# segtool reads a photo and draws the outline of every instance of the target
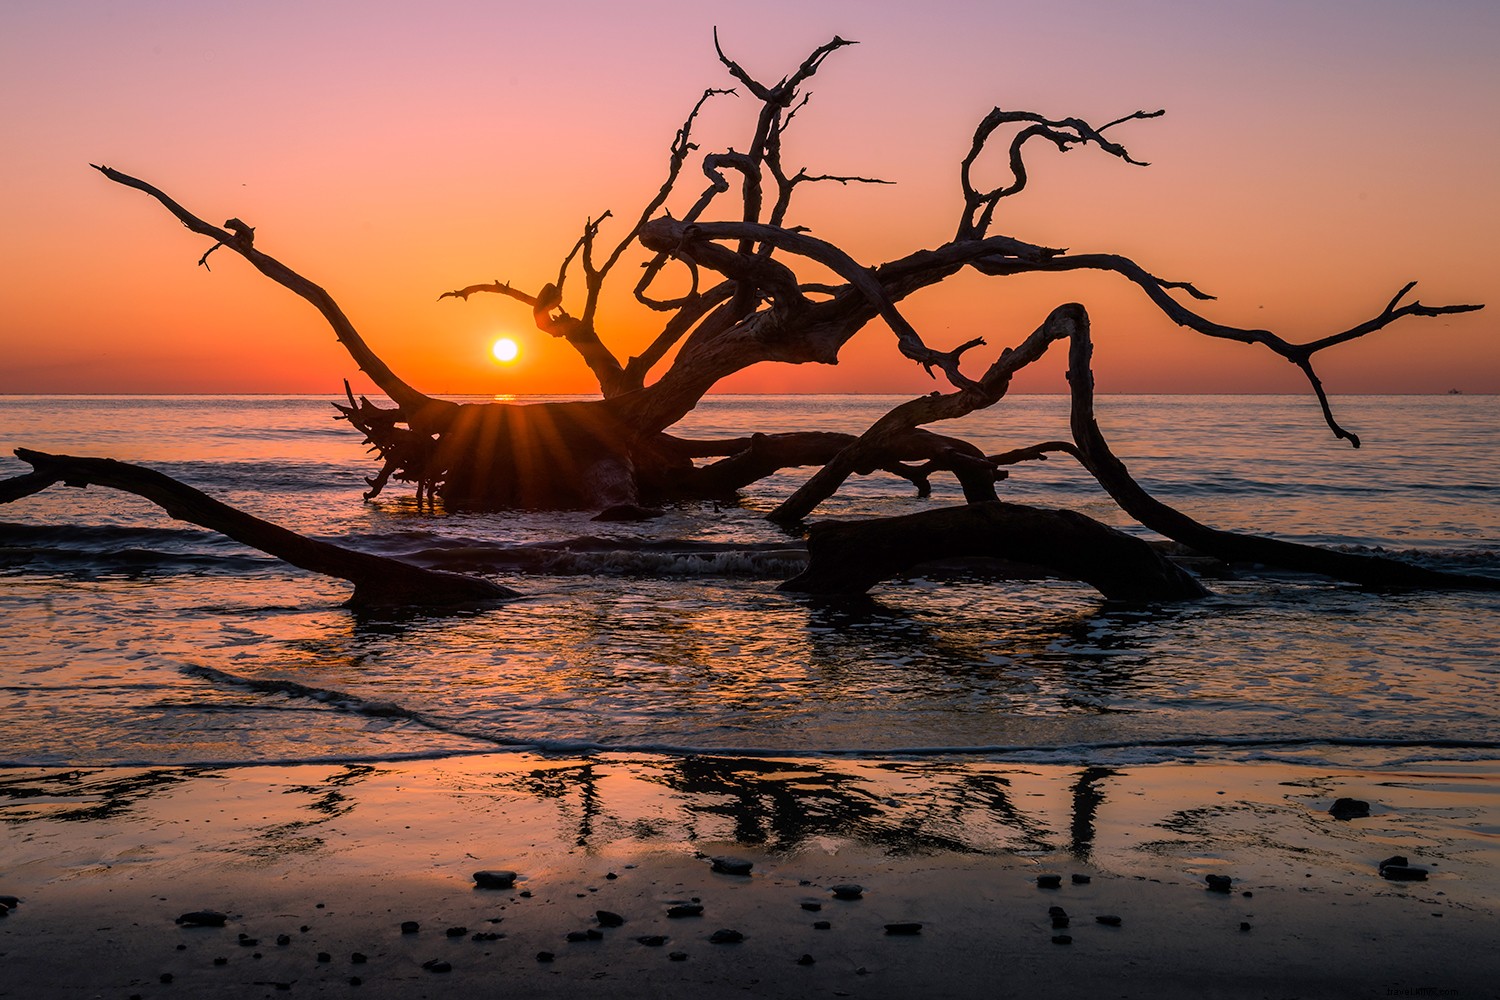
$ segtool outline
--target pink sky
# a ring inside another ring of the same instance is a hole
[[[1089,150],[1032,153],[1032,187],[1008,208],[995,230],[1047,245],[1125,253],[1164,277],[1189,280],[1220,297],[1209,316],[1306,340],[1369,318],[1409,279],[1424,303],[1490,302],[1481,314],[1405,322],[1321,357],[1331,392],[1500,392],[1499,193],[1500,8],[1491,2],[1051,3],[870,2],[691,4],[352,3],[220,5],[18,1],[0,7],[4,148],[0,153],[0,392],[336,392],[355,369],[311,307],[222,251],[208,272],[194,265],[207,246],[144,196],[111,184],[87,165],[102,162],[157,184],[211,223],[238,216],[257,228],[257,245],[328,289],[391,367],[426,392],[589,392],[589,375],[566,347],[537,333],[523,307],[495,297],[436,302],[438,292],[473,282],[507,279],[532,292],[551,277],[587,215],[633,216],[659,183],[670,136],[703,87],[729,85],[712,52],[711,29],[751,72],[775,80],[835,33],[862,42],[827,61],[787,142],[789,166],[894,179],[896,187],[817,189],[795,219],[871,264],[945,241],[958,220],[957,167],[977,121],[995,104],[1105,121],[1144,107],[1169,113],[1117,130],[1144,170]],[[1078,299],[1093,313],[1101,392],[1302,391],[1296,371],[1270,354],[1178,331],[1118,278],[1070,275],[997,280],[968,276],[913,298],[904,309],[930,343],[945,346],[981,334],[994,350],[1022,339],[1055,303]],[[736,391],[922,391],[933,386],[875,325],[851,342],[839,368],[762,366],[721,386]],[[750,102],[723,97],[709,106],[700,135],[704,146],[744,143]],[[621,289],[599,323],[605,340],[626,356],[650,337]],[[1019,391],[1062,391],[1060,357],[1018,380]],[[487,352],[497,336],[520,340],[522,360],[502,368]]]

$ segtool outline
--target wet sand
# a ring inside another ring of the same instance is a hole
[[[1291,997],[1494,994],[1496,903],[1500,898],[1500,787],[1484,764],[1414,765],[1405,769],[1342,769],[1294,764],[1154,765],[1115,769],[941,761],[775,760],[609,756],[567,760],[510,753],[421,762],[202,769],[0,770],[0,893],[22,899],[0,922],[0,997],[310,996],[917,997],[1073,996]],[[1430,870],[1425,882],[1381,878],[1376,863],[1397,853]],[[1341,822],[1326,810],[1345,795],[1370,802],[1370,816]],[[514,869],[512,888],[476,889],[473,871]],[[181,913],[208,909],[226,914],[225,927],[179,926]],[[713,871],[719,855],[752,862],[748,877]],[[702,915],[668,917],[669,907],[697,902]],[[836,899],[835,885],[861,885],[860,899]],[[1211,891],[1206,875],[1230,877],[1229,892]],[[739,943],[712,943],[717,930],[739,931]],[[600,909],[624,917],[621,926],[600,926]],[[918,932],[890,934],[886,925],[915,923]],[[1057,889],[1038,886],[1044,874],[1060,875]]]

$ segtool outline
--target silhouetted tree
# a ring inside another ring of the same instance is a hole
[[[1295,364],[1305,374],[1333,434],[1358,447],[1358,437],[1338,424],[1312,361],[1319,351],[1363,337],[1404,317],[1462,313],[1480,305],[1423,306],[1405,285],[1373,319],[1299,345],[1266,330],[1230,327],[1202,317],[1183,301],[1211,298],[1188,282],[1162,279],[1123,255],[1071,253],[992,232],[998,204],[1027,188],[1026,150],[1036,143],[1096,149],[1127,164],[1142,166],[1114,136],[1120,126],[1164,113],[1140,110],[1102,124],[996,108],[980,120],[962,164],[952,239],[872,267],[791,222],[793,197],[805,183],[876,184],[876,178],[811,173],[786,166],[783,144],[788,128],[808,101],[802,87],[847,40],[837,37],[815,49],[792,73],[772,85],[760,81],[724,52],[715,36],[716,51],[737,89],[704,91],[669,145],[665,179],[624,231],[605,242],[610,213],[588,221],[551,282],[533,292],[496,281],[447,291],[438,298],[501,294],[530,308],[537,328],[570,344],[598,381],[599,399],[573,402],[463,404],[434,398],[409,385],[381,360],[326,291],[256,247],[254,229],[234,218],[222,228],[208,224],[152,185],[108,167],[98,167],[109,179],[150,194],[190,229],[216,241],[205,255],[225,246],[318,308],[358,366],[395,404],[386,407],[349,392],[339,409],[383,459],[365,497],[374,497],[393,479],[415,484],[420,497],[453,507],[609,509],[618,517],[645,513],[640,505],[673,499],[724,497],[785,467],[812,466],[818,470],[770,515],[781,523],[799,523],[854,475],[882,470],[910,480],[924,496],[934,473],[953,474],[970,504],[993,502],[1006,465],[1064,452],[1083,464],[1133,518],[1210,555],[1293,566],[1369,583],[1429,585],[1444,579],[1404,565],[1208,529],[1147,495],[1110,451],[1093,418],[1089,317],[1079,304],[1060,305],[1034,331],[975,375],[963,362],[984,340],[974,339],[945,350],[931,347],[899,310],[905,297],[968,269],[991,276],[1083,270],[1112,272],[1133,283],[1173,322],[1205,336],[1259,346]],[[849,339],[878,316],[894,332],[896,349],[949,387],[896,406],[860,435],[826,432],[756,433],[724,440],[691,440],[669,432],[723,378],[763,362],[835,364]],[[995,405],[1004,397],[1015,373],[1042,357],[1058,340],[1069,340],[1073,440],[1035,444],[998,455],[925,427]],[[643,264],[634,298],[662,317],[656,336],[640,354],[621,361],[599,326],[600,293],[629,253]],[[759,104],[753,130],[741,147],[705,152],[691,139],[695,122],[716,95],[746,93]],[[1004,150],[1006,180],[990,189],[976,181],[976,163],[996,146]],[[685,268],[683,294],[668,296],[656,290],[668,267]],[[696,162],[708,184],[696,194],[683,192],[688,163]],[[920,520],[901,529],[917,540],[926,529]],[[894,571],[885,566],[854,574],[863,579]],[[1006,513],[997,509],[985,518],[998,525]],[[860,590],[870,582],[830,585]],[[810,271],[837,281],[809,280]]]

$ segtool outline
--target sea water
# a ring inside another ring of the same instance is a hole
[[[318,538],[427,565],[489,575],[523,594],[503,605],[448,613],[358,614],[344,607],[348,584],[304,573],[117,491],[55,487],[0,509],[0,764],[80,766],[357,761],[529,748],[562,753],[598,750],[880,758],[911,756],[1092,764],[1273,758],[1386,764],[1439,759],[1500,760],[1500,594],[1479,592],[1391,593],[1267,570],[1208,580],[1208,600],[1148,608],[1114,606],[1080,583],[915,573],[854,600],[815,599],[776,590],[804,564],[800,539],[764,519],[812,470],[787,470],[746,489],[738,503],[684,503],[644,523],[595,524],[586,513],[448,513],[421,508],[399,483],[370,503],[360,498],[376,465],[322,397],[0,397],[0,445],[145,463],[249,512]],[[1100,399],[1099,420],[1114,449],[1146,489],[1209,525],[1359,551],[1382,551],[1438,568],[1500,577],[1500,396],[1349,397],[1335,401],[1341,420],[1365,441],[1358,451],[1330,436],[1312,398],[1287,396],[1125,396]],[[864,396],[709,396],[675,431],[689,438],[814,429],[860,432],[901,398]],[[1065,397],[1021,396],[937,430],[962,436],[992,452],[1068,436]],[[1070,508],[1142,535],[1071,458],[1015,466],[1000,493],[1015,502]],[[940,477],[929,500],[884,474],[852,480],[812,518],[887,516],[961,502],[957,485]],[[29,471],[6,454],[0,477]]]

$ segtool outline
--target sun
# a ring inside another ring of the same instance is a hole
[[[498,362],[506,364],[513,362],[518,358],[520,352],[518,343],[513,339],[508,337],[501,337],[494,342],[491,350],[494,357]]]

